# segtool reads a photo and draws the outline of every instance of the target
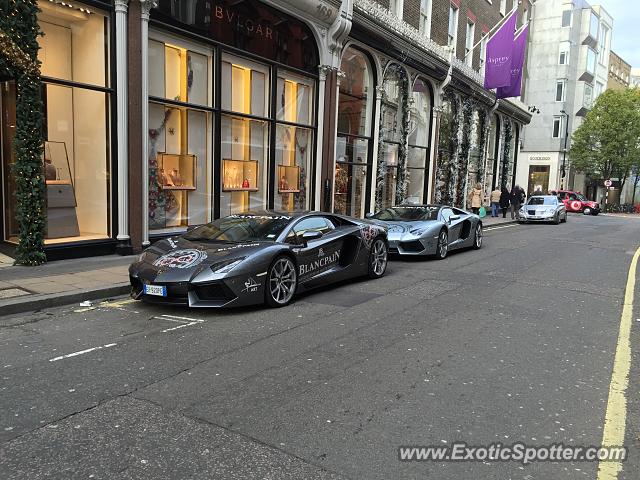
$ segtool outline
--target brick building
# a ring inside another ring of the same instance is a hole
[[[631,66],[613,51],[611,50],[609,60],[609,68],[607,85],[607,89],[618,90],[623,90],[630,87],[631,77]]]

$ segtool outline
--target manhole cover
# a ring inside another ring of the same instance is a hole
[[[0,299],[4,299],[9,298],[27,295],[31,294],[30,293],[30,292],[23,290],[19,288],[10,288],[6,289],[0,290]]]

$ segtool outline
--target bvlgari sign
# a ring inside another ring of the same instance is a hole
[[[217,42],[250,52],[258,56],[317,74],[318,54],[313,34],[306,24],[284,12],[276,9],[259,0],[197,0],[191,1],[161,0],[157,9],[152,10],[152,17],[161,22],[175,25],[202,35],[206,35]],[[329,3],[324,0],[318,2],[326,16]]]

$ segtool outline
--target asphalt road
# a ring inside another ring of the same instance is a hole
[[[567,224],[512,226],[487,232],[483,250],[455,253],[444,261],[393,261],[383,279],[357,281],[305,295],[287,308],[272,310],[260,308],[218,312],[151,306],[119,299],[88,310],[77,306],[0,319],[0,479],[329,479],[596,479],[597,462],[521,464],[517,462],[399,462],[399,445],[449,445],[458,440],[474,445],[501,443],[600,445],[629,263],[640,241],[640,219],[572,215]],[[619,478],[640,479],[640,308],[633,314],[631,375],[626,439],[630,455]]]

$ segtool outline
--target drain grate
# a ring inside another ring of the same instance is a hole
[[[3,299],[17,297],[31,294],[31,292],[18,288],[7,288],[9,289],[4,289],[0,290],[0,299]]]

